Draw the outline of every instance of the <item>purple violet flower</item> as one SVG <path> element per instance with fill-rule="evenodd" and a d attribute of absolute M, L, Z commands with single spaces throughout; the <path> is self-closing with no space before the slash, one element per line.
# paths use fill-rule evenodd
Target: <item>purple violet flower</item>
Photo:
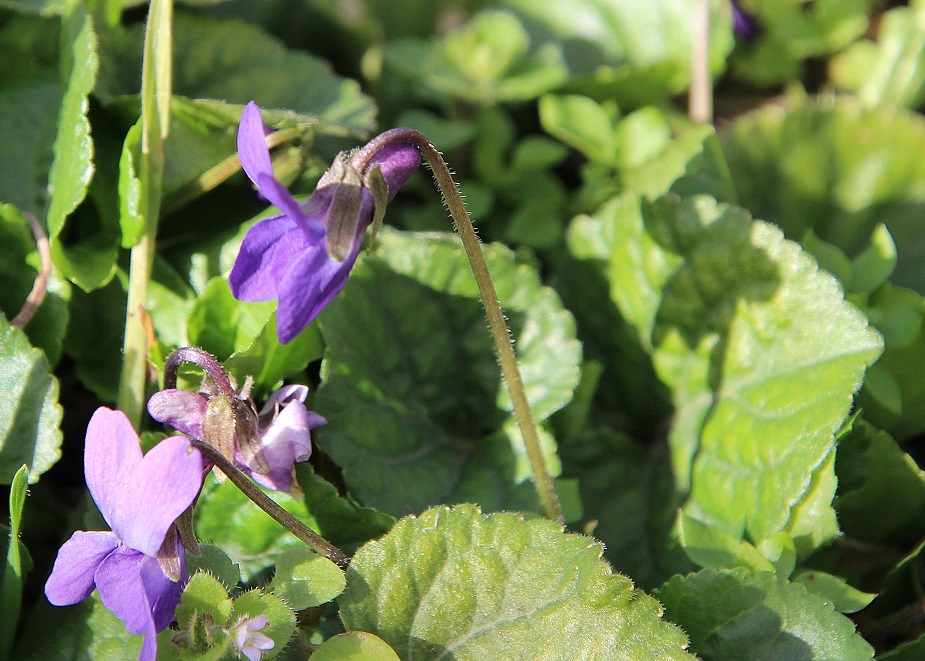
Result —
<path fill-rule="evenodd" d="M 257 431 L 262 458 L 269 468 L 268 472 L 258 472 L 236 447 L 234 462 L 256 482 L 269 489 L 290 493 L 292 486 L 293 463 L 308 460 L 312 452 L 310 431 L 326 423 L 325 419 L 316 413 L 308 411 L 304 404 L 309 391 L 307 386 L 295 384 L 284 386 L 272 394 L 259 414 L 260 427 Z M 207 395 L 176 389 L 165 389 L 154 394 L 148 402 L 148 411 L 153 418 L 197 439 L 203 440 L 202 427 L 209 401 Z"/>
<path fill-rule="evenodd" d="M 259 107 L 252 101 L 245 107 L 240 122 L 237 141 L 239 157 L 243 168 L 262 196 L 281 210 L 282 214 L 259 222 L 247 232 L 229 278 L 232 293 L 239 300 L 249 302 L 278 299 L 277 330 L 280 343 L 287 343 L 306 327 L 343 286 L 356 259 L 366 230 L 374 218 L 374 195 L 361 177 L 377 166 L 386 184 L 389 202 L 420 163 L 420 154 L 413 146 L 401 144 L 386 147 L 373 157 L 368 172 L 357 173 L 344 156 L 339 155 L 308 201 L 299 204 L 274 176 Z M 331 255 L 332 240 L 336 245 L 341 255 Z"/>
<path fill-rule="evenodd" d="M 144 636 L 139 661 L 154 661 L 157 654 L 156 635 L 171 623 L 187 578 L 184 550 L 174 525 L 175 521 L 196 499 L 202 484 L 202 456 L 184 436 L 165 438 L 143 457 L 138 437 L 124 413 L 101 407 L 93 415 L 87 428 L 84 459 L 86 482 L 92 497 L 113 532 L 77 531 L 59 550 L 52 573 L 45 585 L 45 594 L 52 604 L 60 606 L 76 604 L 89 596 L 96 586 L 103 604 L 124 622 L 127 630 Z M 163 565 L 172 561 L 177 576 L 168 576 Z"/>
<path fill-rule="evenodd" d="M 232 628 L 223 630 L 231 639 L 238 655 L 243 655 L 250 661 L 260 661 L 264 651 L 272 649 L 275 645 L 274 641 L 262 632 L 266 626 L 268 619 L 264 613 L 256 617 L 241 616 Z"/>

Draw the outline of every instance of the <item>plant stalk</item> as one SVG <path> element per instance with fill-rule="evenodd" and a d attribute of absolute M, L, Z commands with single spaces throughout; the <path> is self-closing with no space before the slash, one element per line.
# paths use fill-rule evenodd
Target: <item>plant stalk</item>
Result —
<path fill-rule="evenodd" d="M 503 377 L 512 401 L 515 418 L 524 440 L 539 502 L 546 518 L 562 522 L 560 504 L 542 452 L 538 429 L 527 398 L 520 369 L 513 347 L 511 334 L 507 326 L 492 279 L 481 249 L 481 244 L 461 197 L 457 185 L 440 153 L 423 134 L 416 130 L 397 127 L 376 137 L 354 155 L 351 163 L 361 174 L 365 174 L 373 157 L 384 148 L 390 145 L 405 143 L 417 148 L 431 169 L 463 244 L 476 280 L 501 368 Z"/>
<path fill-rule="evenodd" d="M 271 517 L 318 553 L 332 561 L 344 571 L 348 567 L 349 559 L 341 550 L 331 544 L 283 508 L 255 486 L 253 482 L 219 451 L 207 443 L 196 439 L 191 439 L 192 445 L 201 451 L 205 458 L 219 468 L 246 496 Z"/>
<path fill-rule="evenodd" d="M 155 250 L 163 174 L 163 143 L 168 134 L 169 124 L 172 65 L 172 0 L 152 0 L 149 8 L 144 47 L 141 96 L 142 150 L 139 172 L 141 205 L 146 230 L 137 245 L 131 250 L 123 350 L 123 361 L 116 406 L 126 413 L 135 428 L 139 427 L 145 400 L 148 377 L 147 348 L 148 340 L 144 325 L 145 309 Z"/>

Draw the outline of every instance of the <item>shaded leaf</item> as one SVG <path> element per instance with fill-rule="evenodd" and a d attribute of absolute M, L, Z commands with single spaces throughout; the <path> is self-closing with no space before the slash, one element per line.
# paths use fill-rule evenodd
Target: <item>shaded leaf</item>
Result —
<path fill-rule="evenodd" d="M 475 501 L 490 509 L 501 509 L 522 490 L 532 491 L 526 453 L 512 417 L 510 400 L 502 383 L 472 273 L 456 236 L 442 234 L 419 235 L 382 231 L 376 253 L 359 262 L 341 294 L 331 302 L 319 318 L 327 346 L 316 409 L 329 423 L 318 430 L 318 442 L 344 470 L 347 487 L 364 503 L 394 515 L 418 511 L 435 502 Z M 568 402 L 579 377 L 580 347 L 574 337 L 574 323 L 553 292 L 541 285 L 536 271 L 515 261 L 508 249 L 492 245 L 483 250 L 513 331 L 527 393 L 535 415 L 540 421 Z M 554 475 L 559 473 L 551 437 L 544 435 L 542 442 Z M 358 405 L 368 411 L 366 416 L 355 416 Z"/>
<path fill-rule="evenodd" d="M 685 629 L 691 639 L 691 650 L 705 661 L 749 661 L 756 659 L 859 661 L 873 658 L 873 650 L 855 630 L 853 622 L 839 613 L 823 598 L 810 593 L 801 585 L 777 579 L 772 572 L 751 572 L 745 569 L 725 570 L 706 570 L 683 577 L 675 577 L 655 593 L 666 609 L 666 616 Z"/>

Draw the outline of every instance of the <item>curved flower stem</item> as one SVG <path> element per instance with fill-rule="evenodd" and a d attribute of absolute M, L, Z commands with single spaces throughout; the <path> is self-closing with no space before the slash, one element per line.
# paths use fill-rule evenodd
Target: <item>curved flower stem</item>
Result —
<path fill-rule="evenodd" d="M 228 459 L 209 444 L 196 439 L 191 439 L 192 445 L 201 451 L 205 458 L 216 466 L 251 500 L 271 517 L 317 552 L 330 560 L 343 570 L 346 570 L 350 559 L 339 549 L 320 536 L 270 498 L 262 491 Z"/>
<path fill-rule="evenodd" d="M 478 286 L 504 379 L 513 404 L 514 414 L 524 440 L 540 505 L 547 518 L 561 521 L 561 508 L 541 449 L 538 430 L 526 394 L 518 362 L 513 349 L 512 340 L 497 294 L 481 249 L 481 245 L 461 197 L 457 185 L 440 153 L 423 134 L 416 130 L 397 127 L 378 136 L 353 155 L 352 164 L 360 174 L 365 174 L 373 157 L 386 146 L 397 144 L 409 144 L 417 148 L 432 171 L 465 249 Z"/>
<path fill-rule="evenodd" d="M 41 305 L 47 292 L 48 281 L 52 268 L 52 261 L 48 237 L 42 225 L 33 214 L 27 212 L 22 215 L 28 222 L 33 232 L 41 262 L 41 269 L 25 302 L 19 313 L 11 320 L 10 325 L 23 328 L 30 322 L 35 313 Z"/>

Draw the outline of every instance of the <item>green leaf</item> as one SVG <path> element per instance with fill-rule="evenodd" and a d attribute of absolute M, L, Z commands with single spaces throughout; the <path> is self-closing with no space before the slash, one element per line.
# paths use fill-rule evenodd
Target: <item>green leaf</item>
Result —
<path fill-rule="evenodd" d="M 921 377 L 925 364 L 925 334 L 922 327 L 925 322 L 925 299 L 916 292 L 886 283 L 869 296 L 865 310 L 886 341 L 886 350 L 878 362 L 871 370 L 870 383 L 861 393 L 857 403 L 864 408 L 865 418 L 902 442 L 925 431 L 925 383 Z"/>
<path fill-rule="evenodd" d="M 369 631 L 382 638 L 405 659 L 441 655 L 458 659 L 534 659 L 538 658 L 629 659 L 687 659 L 685 634 L 660 619 L 661 610 L 656 601 L 634 588 L 629 579 L 612 571 L 600 558 L 602 547 L 583 536 L 564 534 L 554 522 L 538 519 L 526 521 L 516 514 L 502 513 L 486 516 L 472 505 L 435 509 L 402 520 L 381 540 L 364 545 L 355 555 L 347 572 L 348 588 L 338 601 L 346 628 Z"/>
<path fill-rule="evenodd" d="M 895 270 L 897 258 L 897 250 L 896 245 L 886 226 L 881 223 L 875 227 L 871 239 L 871 244 L 860 253 L 853 261 L 853 269 L 851 282 L 848 291 L 855 293 L 870 293 L 885 283 Z"/>
<path fill-rule="evenodd" d="M 88 97 L 94 86 L 98 67 L 97 44 L 92 18 L 78 5 L 62 22 L 65 33 L 62 55 L 62 78 L 67 81 L 61 104 L 58 120 L 59 130 L 53 147 L 54 157 L 48 179 L 48 187 L 50 195 L 47 222 L 49 236 L 53 239 L 60 233 L 66 217 L 73 212 L 86 195 L 88 185 L 93 173 L 93 144 L 88 116 Z"/>
<path fill-rule="evenodd" d="M 121 246 L 125 248 L 131 248 L 139 242 L 145 231 L 145 223 L 141 201 L 141 183 L 138 169 L 141 163 L 141 122 L 140 120 L 131 127 L 126 135 L 119 164 L 119 180 L 118 184 L 120 208 L 120 224 L 122 232 Z"/>
<path fill-rule="evenodd" d="M 248 617 L 252 619 L 261 615 L 266 615 L 268 624 L 261 632 L 274 641 L 274 647 L 263 654 L 265 658 L 273 658 L 287 645 L 295 630 L 296 620 L 294 612 L 284 602 L 273 595 L 259 590 L 250 590 L 235 599 L 231 619 L 232 623 L 243 617 Z"/>
<path fill-rule="evenodd" d="M 576 148 L 589 158 L 607 165 L 613 165 L 615 157 L 614 124 L 618 111 L 614 106 L 609 110 L 590 98 L 578 95 L 545 95 L 539 99 L 539 115 L 544 130 L 570 146 Z"/>
<path fill-rule="evenodd" d="M 830 76 L 841 88 L 854 92 L 865 105 L 894 104 L 917 109 L 925 99 L 925 4 L 919 0 L 913 0 L 908 7 L 895 7 L 881 14 L 877 31 L 877 41 L 861 40 L 834 58 L 830 67 Z"/>
<path fill-rule="evenodd" d="M 238 565 L 231 560 L 219 547 L 209 544 L 200 544 L 201 555 L 197 557 L 188 554 L 187 561 L 189 574 L 193 575 L 198 571 L 207 573 L 222 584 L 227 591 L 233 590 L 238 584 L 240 580 L 240 571 Z"/>
<path fill-rule="evenodd" d="M 225 360 L 238 350 L 246 348 L 259 336 L 266 326 L 274 307 L 272 302 L 253 304 L 242 303 L 233 297 L 226 279 L 221 277 L 214 277 L 208 283 L 206 287 L 191 309 L 187 321 L 187 336 L 191 344 L 202 348 L 216 356 L 220 360 Z"/>
<path fill-rule="evenodd" d="M 10 484 L 22 464 L 29 465 L 29 482 L 33 483 L 59 460 L 62 437 L 59 427 L 63 411 L 58 404 L 58 381 L 52 374 L 47 360 L 42 352 L 32 347 L 21 330 L 11 326 L 0 314 L 0 392 L 4 393 L 0 401 L 0 484 Z"/>
<path fill-rule="evenodd" d="M 638 3 L 631 0 L 547 0 L 543 2 L 528 0 L 506 0 L 504 4 L 513 8 L 526 19 L 534 30 L 546 36 L 550 47 L 561 51 L 570 75 L 569 90 L 603 99 L 614 99 L 623 107 L 635 107 L 663 100 L 686 89 L 690 83 L 693 32 L 691 28 L 696 7 L 694 3 Z M 725 3 L 711 2 L 709 62 L 714 75 L 723 72 L 726 57 L 733 45 L 730 11 Z"/>
<path fill-rule="evenodd" d="M 627 321 L 636 327 L 641 345 L 650 348 L 659 377 L 674 390 L 676 416 L 668 436 L 678 488 L 692 488 L 685 510 L 692 517 L 740 537 L 746 532 L 755 544 L 793 524 L 800 502 L 811 499 L 812 521 L 826 520 L 821 536 L 835 534 L 834 518 L 828 505 L 819 513 L 812 480 L 834 447 L 834 433 L 845 418 L 865 368 L 880 354 L 881 340 L 859 312 L 846 304 L 837 282 L 770 225 L 750 219 L 745 212 L 704 197 L 681 200 L 669 197 L 648 205 L 631 198 L 615 201 L 580 227 L 588 243 L 596 241 L 605 256 L 610 295 Z"/>
<path fill-rule="evenodd" d="M 841 50 L 864 33 L 868 26 L 868 15 L 873 8 L 874 0 L 816 0 L 810 4 L 799 2 L 754 2 L 744 6 L 759 26 L 755 38 L 734 51 L 730 65 L 736 77 L 765 87 L 790 78 L 799 78 L 805 59 Z"/>
<path fill-rule="evenodd" d="M 57 131 L 56 126 L 62 94 L 57 68 L 58 62 L 57 46 L 60 21 L 30 16 L 12 16 L 0 29 L 0 49 L 5 54 L 0 65 L 0 77 L 5 82 L 0 88 L 0 141 L 4 146 L 4 162 L 0 170 L 0 202 L 11 204 L 22 211 L 35 214 L 38 219 L 45 219 L 48 202 L 47 181 L 53 155 L 52 149 Z"/>
<path fill-rule="evenodd" d="M 272 588 L 275 595 L 283 599 L 292 609 L 299 610 L 318 606 L 332 600 L 342 593 L 347 584 L 344 573 L 335 563 L 309 549 L 289 549 L 278 558 Z"/>
<path fill-rule="evenodd" d="M 413 79 L 419 89 L 417 95 L 427 98 L 435 93 L 448 95 L 483 105 L 530 100 L 561 85 L 568 76 L 558 50 L 550 45 L 532 48 L 530 37 L 518 18 L 508 11 L 496 10 L 482 10 L 467 23 L 442 39 L 436 39 L 429 43 L 409 40 L 393 42 L 386 50 L 386 61 L 398 75 Z"/>
<path fill-rule="evenodd" d="M 329 422 L 317 432 L 318 442 L 343 469 L 348 489 L 363 503 L 394 515 L 418 511 L 435 502 L 475 501 L 490 509 L 500 509 L 522 489 L 532 489 L 525 450 L 513 421 L 509 396 L 503 387 L 473 276 L 458 238 L 447 234 L 405 234 L 382 230 L 376 253 L 359 261 L 345 287 L 319 317 L 327 348 L 315 409 Z M 499 245 L 485 246 L 484 254 L 513 331 L 528 398 L 539 421 L 567 403 L 579 377 L 580 347 L 574 337 L 574 322 L 552 291 L 542 286 L 537 273 Z M 552 438 L 545 434 L 542 440 L 553 474 L 559 474 Z M 368 415 L 356 416 L 357 406 L 367 409 Z"/>
<path fill-rule="evenodd" d="M 802 585 L 780 580 L 771 572 L 751 572 L 745 569 L 713 570 L 709 569 L 683 577 L 676 576 L 654 594 L 664 604 L 667 618 L 685 629 L 691 639 L 691 650 L 705 661 L 750 661 L 754 659 L 820 660 L 859 661 L 873 658 L 873 649 L 855 632 L 853 622 L 833 609 L 832 605 L 824 599 L 807 591 Z"/>
<path fill-rule="evenodd" d="M 123 623 L 101 603 L 98 592 L 94 591 L 89 598 L 73 606 L 56 607 L 41 599 L 23 628 L 21 636 L 14 654 L 14 658 L 50 659 L 74 660 L 82 658 L 97 659 L 133 659 L 138 658 L 142 640 L 141 636 L 131 634 L 126 631 Z M 163 644 L 169 639 L 169 635 L 159 641 Z"/>
<path fill-rule="evenodd" d="M 124 331 L 126 298 L 120 279 L 114 278 L 106 286 L 89 293 L 74 289 L 70 308 L 71 318 L 64 341 L 64 352 L 74 360 L 77 377 L 83 385 L 105 402 L 115 402 L 122 360 L 122 340 Z"/>
<path fill-rule="evenodd" d="M 839 495 L 835 502 L 839 521 L 846 534 L 855 538 L 883 544 L 902 544 L 915 543 L 925 535 L 925 474 L 910 455 L 903 451 L 891 436 L 862 420 L 855 423 L 849 432 L 840 437 L 836 465 L 840 484 Z"/>
<path fill-rule="evenodd" d="M 331 637 L 312 653 L 315 661 L 399 661 L 399 657 L 385 641 L 371 633 L 358 631 L 352 631 Z"/>
<path fill-rule="evenodd" d="M 925 240 L 921 219 L 925 211 L 925 163 L 914 146 L 925 142 L 925 117 L 888 106 L 867 109 L 850 97 L 822 98 L 761 109 L 738 117 L 721 136 L 723 145 L 741 205 L 760 218 L 780 224 L 788 238 L 800 241 L 809 229 L 853 258 L 870 246 L 872 236 L 882 222 L 897 246 L 896 269 L 890 281 L 925 293 L 925 272 L 920 267 L 920 256 Z"/>
<path fill-rule="evenodd" d="M 304 544 L 254 504 L 229 481 L 219 484 L 211 474 L 206 480 L 197 506 L 196 525 L 197 536 L 218 546 L 240 565 L 242 577 L 246 581 L 265 568 L 275 564 L 275 558 L 284 551 L 294 548 L 304 548 Z M 302 503 L 280 492 L 274 492 L 273 497 L 283 508 L 310 526 L 314 523 Z M 228 525 L 230 520 L 236 521 L 234 527 Z M 247 530 L 247 535 L 239 534 L 241 530 Z"/>
<path fill-rule="evenodd" d="M 0 578 L 0 602 L 4 614 L 0 618 L 0 658 L 8 659 L 12 649 L 22 603 L 22 590 L 25 576 L 23 559 L 20 552 L 20 533 L 23 509 L 26 495 L 29 471 L 28 466 L 24 465 L 15 473 L 10 487 L 9 504 L 9 537 L 5 555 L 3 574 Z"/>
<path fill-rule="evenodd" d="M 878 595 L 864 592 L 852 587 L 842 578 L 819 571 L 803 571 L 793 577 L 793 582 L 801 584 L 810 592 L 818 595 L 833 605 L 835 610 L 842 613 L 854 613 L 866 607 Z"/>
<path fill-rule="evenodd" d="M 341 134 L 364 135 L 374 127 L 374 110 L 371 100 L 361 93 L 358 83 L 334 74 L 329 64 L 303 52 L 291 51 L 257 27 L 238 20 L 223 19 L 177 12 L 173 24 L 174 94 L 192 99 L 214 99 L 242 105 L 256 98 L 264 108 L 284 108 L 304 116 L 311 114 L 322 121 L 321 130 Z M 101 38 L 101 67 L 96 92 L 105 102 L 116 97 L 137 94 L 141 65 L 140 57 L 143 27 L 137 24 Z"/>
<path fill-rule="evenodd" d="M 315 472 L 311 464 L 307 462 L 302 462 L 295 465 L 297 481 L 304 494 L 304 502 L 310 514 L 317 522 L 320 535 L 349 554 L 367 541 L 380 537 L 389 531 L 396 521 L 392 516 L 357 503 L 351 497 L 340 497 L 336 487 Z"/>

